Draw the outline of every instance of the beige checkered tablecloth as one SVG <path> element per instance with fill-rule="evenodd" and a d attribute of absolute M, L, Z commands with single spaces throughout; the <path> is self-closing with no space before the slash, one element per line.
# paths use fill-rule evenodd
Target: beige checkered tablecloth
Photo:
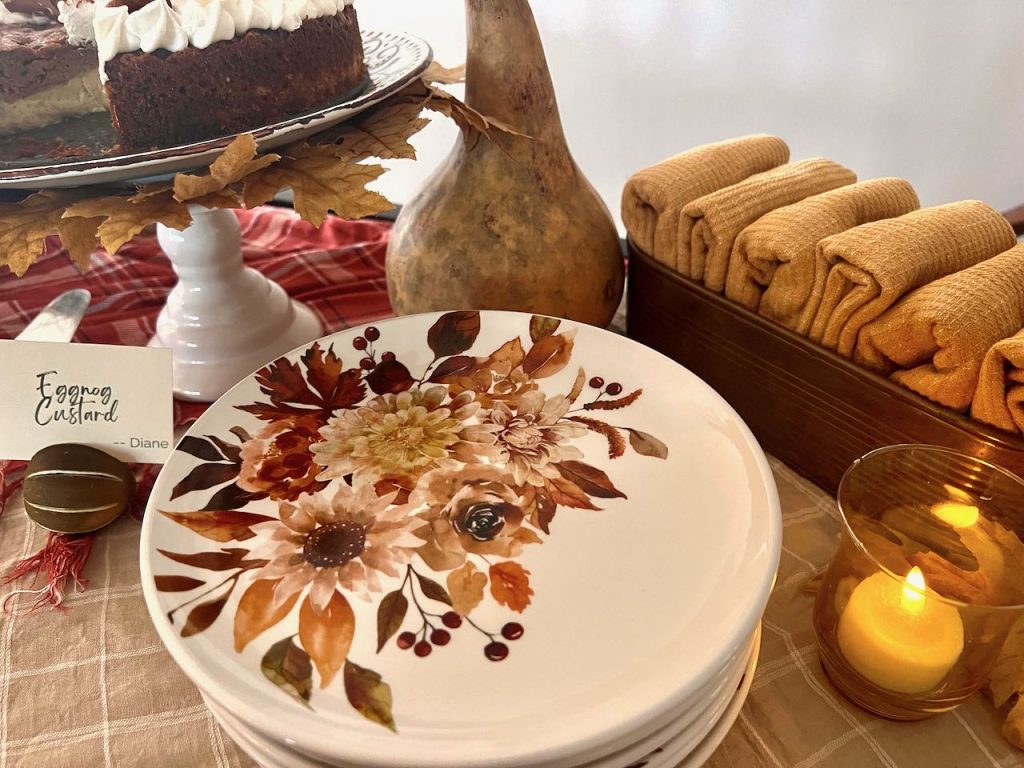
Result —
<path fill-rule="evenodd" d="M 47 610 L 28 613 L 32 599 L 24 594 L 12 600 L 13 611 L 0 619 L 0 768 L 88 768 L 92 766 L 141 766 L 157 768 L 233 768 L 253 765 L 217 726 L 198 694 L 162 648 L 143 604 L 138 565 L 138 523 L 125 517 L 98 537 L 86 575 L 92 580 L 89 591 L 66 599 L 66 615 Z M 823 675 L 817 659 L 811 624 L 812 598 L 801 590 L 808 577 L 830 558 L 838 529 L 836 506 L 831 498 L 778 462 L 773 462 L 784 514 L 784 546 L 778 582 L 765 617 L 760 662 L 748 700 L 737 723 L 709 764 L 714 768 L 762 766 L 860 768 L 877 766 L 978 768 L 985 766 L 1024 766 L 1024 756 L 1001 739 L 998 715 L 980 695 L 955 712 L 910 725 L 873 718 L 839 698 Z M 0 520 L 0 569 L 6 571 L 12 562 L 35 551 L 42 544 L 43 532 L 28 522 L 17 497 Z"/>

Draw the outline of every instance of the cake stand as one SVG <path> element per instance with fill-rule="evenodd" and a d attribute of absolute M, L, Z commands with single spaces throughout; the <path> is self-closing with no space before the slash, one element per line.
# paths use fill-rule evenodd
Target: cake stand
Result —
<path fill-rule="evenodd" d="M 238 220 L 232 211 L 190 206 L 193 222 L 182 232 L 157 224 L 157 238 L 179 278 L 159 316 L 151 345 L 172 349 L 175 396 L 183 399 L 210 403 L 255 370 L 292 349 L 323 335 L 321 323 L 308 307 L 289 298 L 280 286 L 244 264 Z M 147 181 L 200 167 L 214 160 L 234 137 L 226 137 L 190 145 L 131 154 L 102 154 L 98 149 L 92 157 L 60 163 L 46 158 L 0 160 L 0 189 L 32 190 L 61 187 L 79 187 L 134 181 Z M 364 31 L 363 38 L 369 82 L 356 94 L 317 111 L 252 131 L 261 152 L 313 136 L 379 103 L 420 76 L 433 59 L 430 46 L 411 35 Z M 84 135 L 74 136 L 75 126 L 63 128 L 65 143 L 107 148 L 113 144 L 109 123 L 92 118 L 77 124 Z"/>
<path fill-rule="evenodd" d="M 237 382 L 271 360 L 300 345 L 323 335 L 323 328 L 317 316 L 305 305 L 289 298 L 282 287 L 243 263 L 239 224 L 232 211 L 189 206 L 194 222 L 182 232 L 157 224 L 157 238 L 179 278 L 157 320 L 156 333 L 148 345 L 172 349 L 174 389 L 178 398 L 212 403 Z"/>

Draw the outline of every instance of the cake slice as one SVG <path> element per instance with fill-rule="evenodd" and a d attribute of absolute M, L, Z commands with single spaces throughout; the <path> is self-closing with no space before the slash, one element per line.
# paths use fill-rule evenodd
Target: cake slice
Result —
<path fill-rule="evenodd" d="M 96 50 L 70 45 L 64 26 L 54 21 L 44 20 L 40 23 L 14 23 L 0 24 L 0 135 L 7 135 L 106 109 L 97 69 Z"/>
<path fill-rule="evenodd" d="M 94 26 L 101 70 L 114 127 L 122 147 L 140 149 L 181 144 L 245 131 L 309 112 L 358 88 L 367 78 L 356 11 L 349 0 L 151 0 L 141 6 L 137 0 L 113 0 L 112 4 L 96 8 Z"/>

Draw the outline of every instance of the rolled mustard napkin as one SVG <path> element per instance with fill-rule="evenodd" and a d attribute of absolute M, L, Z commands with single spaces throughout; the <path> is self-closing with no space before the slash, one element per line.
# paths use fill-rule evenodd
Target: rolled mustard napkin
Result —
<path fill-rule="evenodd" d="M 993 209 L 980 201 L 964 201 L 911 212 L 900 217 L 866 224 L 823 239 L 817 246 L 812 300 L 818 305 L 809 333 L 811 339 L 847 357 L 852 356 L 860 330 L 911 291 L 939 278 L 967 268 L 1012 247 L 1016 240 L 1010 224 Z"/>
<path fill-rule="evenodd" d="M 789 158 L 789 148 L 783 140 L 769 135 L 753 135 L 696 147 L 636 173 L 626 182 L 621 203 L 622 219 L 629 235 L 640 249 L 660 262 L 675 269 L 677 225 L 680 211 L 685 204 L 712 191 L 731 185 L 748 177 L 786 163 Z"/>
<path fill-rule="evenodd" d="M 940 404 L 960 411 L 971 405 L 979 379 L 979 372 L 986 353 L 995 343 L 1012 335 L 1024 327 L 1024 245 L 1019 245 L 971 267 L 936 280 L 912 292 L 861 330 L 854 356 L 855 362 L 880 370 L 898 369 L 890 376 L 893 380 Z"/>
<path fill-rule="evenodd" d="M 750 177 L 733 185 L 708 194 L 686 205 L 680 215 L 678 231 L 679 253 L 679 271 L 695 280 L 701 280 L 709 290 L 720 292 L 724 289 L 730 255 L 736 238 L 742 230 L 768 212 L 835 188 L 854 183 L 857 177 L 853 172 L 826 158 L 814 158 L 782 166 Z M 688 255 L 680 246 L 689 233 Z"/>
<path fill-rule="evenodd" d="M 976 419 L 1010 431 L 1024 432 L 1024 329 L 1013 336 L 996 342 L 986 354 L 979 373 L 979 379 L 972 403 L 971 416 Z"/>
<path fill-rule="evenodd" d="M 737 238 L 730 260 L 725 289 L 726 297 L 786 327 L 806 335 L 816 307 L 809 300 L 813 283 L 816 244 L 823 238 L 872 221 L 899 216 L 919 208 L 918 198 L 909 182 L 896 178 L 879 178 L 844 186 L 769 212 L 742 231 Z"/>

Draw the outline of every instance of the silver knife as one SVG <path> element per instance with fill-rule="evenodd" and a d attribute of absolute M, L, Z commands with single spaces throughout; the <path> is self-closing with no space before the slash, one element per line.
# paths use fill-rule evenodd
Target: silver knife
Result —
<path fill-rule="evenodd" d="M 25 328 L 15 339 L 19 341 L 66 342 L 71 340 L 91 301 L 91 293 L 84 289 L 76 289 L 65 292 L 49 303 Z"/>

